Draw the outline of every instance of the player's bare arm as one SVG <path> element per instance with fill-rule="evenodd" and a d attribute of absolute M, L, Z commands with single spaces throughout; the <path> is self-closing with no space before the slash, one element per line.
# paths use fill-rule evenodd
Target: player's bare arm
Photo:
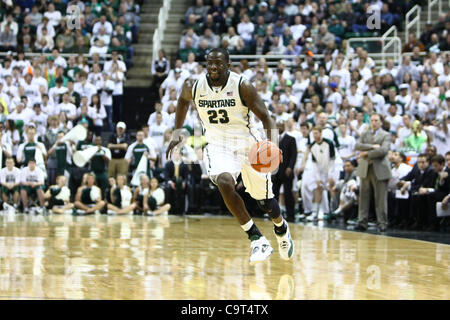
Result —
<path fill-rule="evenodd" d="M 243 80 L 240 87 L 242 99 L 243 99 L 247 107 L 260 119 L 263 124 L 263 126 L 266 131 L 267 139 L 271 141 L 271 134 L 272 130 L 276 130 L 272 132 L 278 132 L 276 129 L 273 119 L 270 116 L 268 110 L 263 101 L 257 92 L 255 88 L 248 80 Z"/>
<path fill-rule="evenodd" d="M 175 125 L 174 129 L 176 130 L 182 128 L 191 102 L 193 98 L 192 95 L 192 91 L 194 80 L 190 79 L 186 79 L 183 85 L 182 91 L 178 99 L 177 104 L 175 119 Z M 177 140 L 174 136 L 170 142 L 166 152 L 166 159 L 169 159 L 171 154 L 172 149 L 181 142 L 182 138 L 180 135 Z"/>

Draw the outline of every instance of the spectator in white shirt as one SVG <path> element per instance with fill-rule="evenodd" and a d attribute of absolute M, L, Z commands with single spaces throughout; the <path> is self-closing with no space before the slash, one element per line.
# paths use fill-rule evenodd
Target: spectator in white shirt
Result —
<path fill-rule="evenodd" d="M 296 15 L 294 19 L 294 24 L 289 27 L 291 31 L 293 37 L 295 41 L 302 37 L 304 32 L 307 28 L 306 26 L 302 24 L 302 19 L 300 15 Z"/>
<path fill-rule="evenodd" d="M 103 104 L 100 99 L 97 93 L 92 96 L 92 107 L 89 107 L 88 112 L 88 116 L 93 120 L 94 128 L 93 130 L 96 136 L 100 136 L 103 128 L 103 121 L 107 116 L 107 114 Z"/>
<path fill-rule="evenodd" d="M 403 118 L 397 112 L 397 105 L 393 102 L 392 101 L 387 110 L 388 113 L 385 119 L 386 120 L 390 123 L 390 132 L 394 134 L 396 134 L 399 127 L 401 127 L 403 123 Z"/>
<path fill-rule="evenodd" d="M 78 92 L 80 96 L 85 96 L 88 98 L 88 102 L 90 105 L 92 95 L 96 94 L 97 92 L 97 87 L 92 84 L 88 82 L 87 81 L 87 73 L 84 71 L 80 71 L 78 75 L 78 77 L 79 81 L 75 83 L 74 87 L 74 91 Z"/>
<path fill-rule="evenodd" d="M 161 150 L 163 145 L 164 135 L 165 131 L 169 128 L 163 123 L 162 113 L 158 112 L 156 116 L 156 123 L 155 123 L 150 127 L 149 128 L 149 136 L 153 138 L 156 143 L 159 152 Z"/>
<path fill-rule="evenodd" d="M 102 26 L 105 30 L 105 33 L 109 35 L 111 35 L 113 31 L 113 29 L 112 25 L 107 19 L 106 15 L 101 15 L 99 21 L 95 23 L 93 27 L 92 32 L 94 36 L 100 33 L 100 29 Z"/>
<path fill-rule="evenodd" d="M 37 37 L 38 39 L 41 35 L 42 37 L 42 32 L 44 28 L 47 30 L 47 35 L 51 37 L 53 39 L 55 36 L 56 35 L 55 30 L 53 26 L 49 21 L 48 17 L 43 17 L 42 22 L 42 23 L 38 25 L 36 32 Z"/>
<path fill-rule="evenodd" d="M 108 48 L 105 44 L 103 39 L 98 39 L 94 42 L 96 43 L 92 46 L 91 47 L 89 51 L 89 54 L 92 55 L 96 53 L 100 55 L 102 57 L 106 56 L 107 52 L 108 52 Z"/>
<path fill-rule="evenodd" d="M 245 44 L 248 45 L 250 44 L 252 40 L 252 36 L 255 29 L 254 25 L 250 20 L 248 14 L 244 14 L 241 19 L 241 22 L 237 25 L 237 29 L 238 33 L 242 38 L 243 39 Z"/>
<path fill-rule="evenodd" d="M 75 105 L 71 103 L 70 102 L 70 97 L 68 93 L 67 92 L 63 94 L 62 101 L 58 106 L 58 111 L 61 112 L 65 112 L 68 119 L 68 120 L 74 121 L 77 115 L 76 112 L 77 109 Z"/>
<path fill-rule="evenodd" d="M 99 28 L 99 33 L 91 38 L 90 43 L 91 46 L 95 44 L 96 41 L 100 39 L 104 41 L 105 46 L 107 46 L 110 44 L 111 36 L 112 35 L 107 34 L 106 31 L 105 26 L 104 28 L 103 26 Z"/>
<path fill-rule="evenodd" d="M 46 11 L 43 16 L 48 18 L 50 23 L 55 27 L 58 26 L 62 17 L 61 12 L 55 10 L 55 8 L 54 4 L 50 2 L 48 5 L 48 11 Z"/>
<path fill-rule="evenodd" d="M 107 120 L 106 118 L 107 127 L 108 131 L 113 131 L 114 127 L 113 123 L 112 94 L 115 88 L 115 83 L 109 78 L 109 74 L 104 70 L 102 73 L 102 79 L 96 82 L 97 89 L 100 94 L 100 100 L 104 106 L 107 114 Z"/>
<path fill-rule="evenodd" d="M 113 104 L 113 123 L 117 123 L 122 120 L 123 106 L 123 88 L 124 74 L 121 70 L 118 61 L 114 61 L 111 67 L 110 79 L 114 82 L 115 86 L 114 90 L 112 94 Z"/>
<path fill-rule="evenodd" d="M 158 101 L 155 104 L 155 111 L 151 114 L 150 115 L 147 123 L 151 129 L 152 125 L 156 124 L 156 118 L 158 113 L 161 113 L 162 115 L 162 122 L 167 126 L 169 125 L 170 121 L 170 117 L 168 113 L 162 110 L 162 103 Z"/>

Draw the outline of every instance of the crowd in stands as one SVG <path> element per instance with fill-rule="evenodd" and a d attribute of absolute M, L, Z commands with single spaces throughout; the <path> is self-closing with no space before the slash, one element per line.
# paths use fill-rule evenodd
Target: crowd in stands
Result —
<path fill-rule="evenodd" d="M 277 54 L 294 55 L 292 59 L 280 60 L 275 68 L 269 67 L 266 58 L 259 58 L 255 66 L 244 60 L 232 65 L 233 71 L 243 75 L 255 86 L 275 121 L 284 123 L 286 132 L 296 138 L 298 155 L 295 166 L 293 187 L 297 216 L 301 221 L 342 221 L 350 226 L 357 222 L 360 179 L 355 174 L 359 153 L 354 147 L 363 132 L 370 129 L 370 114 L 380 113 L 384 129 L 390 133 L 392 138 L 389 154 L 393 177 L 389 181 L 388 209 L 389 227 L 404 228 L 414 230 L 435 230 L 448 228 L 448 220 L 436 217 L 436 202 L 447 203 L 450 197 L 450 119 L 448 114 L 450 103 L 450 62 L 449 58 L 450 30 L 450 13 L 440 16 L 437 22 L 427 25 L 419 40 L 410 35 L 410 41 L 404 45 L 402 60 L 398 65 L 391 59 L 378 71 L 365 46 L 355 47 L 351 59 L 347 58 L 345 40 L 368 31 L 365 24 L 368 5 L 378 5 L 381 11 L 382 31 L 395 24 L 401 29 L 403 20 L 399 12 L 407 12 L 417 1 L 349 1 L 340 3 L 320 1 L 242 1 L 198 0 L 186 11 L 185 22 L 186 29 L 180 40 L 180 47 L 175 65 L 171 66 L 163 51 L 153 63 L 153 73 L 157 75 L 160 100 L 157 104 L 167 122 L 167 128 L 173 127 L 177 99 L 186 78 L 196 79 L 206 71 L 204 67 L 205 55 L 211 48 L 221 46 L 228 49 L 231 54 L 253 54 L 266 55 Z M 333 142 L 337 151 L 326 192 L 316 213 L 311 215 L 313 190 L 303 181 L 312 168 L 304 157 L 313 139 L 312 128 L 321 128 L 321 136 Z M 203 190 L 214 190 L 214 186 L 208 183 L 205 175 L 197 173 L 191 165 L 184 181 L 204 181 Z M 201 123 L 193 106 L 185 122 L 187 135 Z M 191 144 L 189 153 L 185 145 L 181 163 L 188 162 L 193 150 L 202 164 L 201 144 Z M 282 190 L 280 200 L 283 212 L 285 207 Z M 323 60 L 314 56 L 318 53 L 324 54 Z M 372 211 L 371 222 L 376 218 Z M 238 183 L 238 190 L 242 189 L 242 184 Z"/>
<path fill-rule="evenodd" d="M 180 41 L 180 49 L 177 55 L 183 62 L 187 61 L 189 53 L 193 53 L 198 61 L 204 61 L 204 54 L 207 49 L 221 46 L 228 49 L 231 54 L 267 54 L 290 55 L 306 54 L 313 55 L 346 47 L 346 39 L 359 36 L 368 37 L 382 34 L 394 24 L 401 30 L 405 13 L 421 1 L 388 1 L 374 0 L 369 1 L 361 0 L 357 1 L 271 0 L 266 1 L 248 0 L 196 0 L 194 5 L 187 10 L 184 20 L 185 29 L 184 34 Z M 367 21 L 375 11 L 379 12 L 380 18 L 380 30 L 369 29 Z M 438 33 L 438 41 L 445 41 Z"/>
<path fill-rule="evenodd" d="M 90 1 L 70 0 L 37 1 L 33 0 L 21 1 L 9 1 L 1 1 L 0 8 L 0 51 L 17 51 L 27 53 L 51 53 L 54 49 L 61 53 L 70 53 L 95 55 L 104 60 L 106 54 L 118 51 L 129 67 L 132 62 L 133 50 L 131 44 L 137 42 L 140 19 L 139 14 L 140 7 L 136 0 L 96 0 Z"/>

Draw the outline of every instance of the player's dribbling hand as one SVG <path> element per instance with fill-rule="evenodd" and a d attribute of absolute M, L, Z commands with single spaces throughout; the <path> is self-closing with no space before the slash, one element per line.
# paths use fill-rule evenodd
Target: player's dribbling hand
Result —
<path fill-rule="evenodd" d="M 178 140 L 172 139 L 169 144 L 166 153 L 166 160 L 169 160 L 171 155 L 171 153 L 174 147 L 175 147 L 180 143 L 182 142 L 182 137 L 180 136 Z"/>

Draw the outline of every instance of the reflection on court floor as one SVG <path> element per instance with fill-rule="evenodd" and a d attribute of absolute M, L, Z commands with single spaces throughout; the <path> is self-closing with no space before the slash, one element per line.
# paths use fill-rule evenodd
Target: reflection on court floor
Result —
<path fill-rule="evenodd" d="M 37 216 L 0 214 L 0 299 L 379 299 L 450 299 L 450 246 L 440 244 L 309 226 L 291 225 L 291 232 L 297 248 L 293 262 L 281 261 L 277 249 L 268 262 L 253 267 L 249 265 L 250 246 L 245 234 L 233 218 L 192 216 L 186 217 L 98 216 Z M 276 248 L 271 222 L 255 219 L 261 230 Z"/>

